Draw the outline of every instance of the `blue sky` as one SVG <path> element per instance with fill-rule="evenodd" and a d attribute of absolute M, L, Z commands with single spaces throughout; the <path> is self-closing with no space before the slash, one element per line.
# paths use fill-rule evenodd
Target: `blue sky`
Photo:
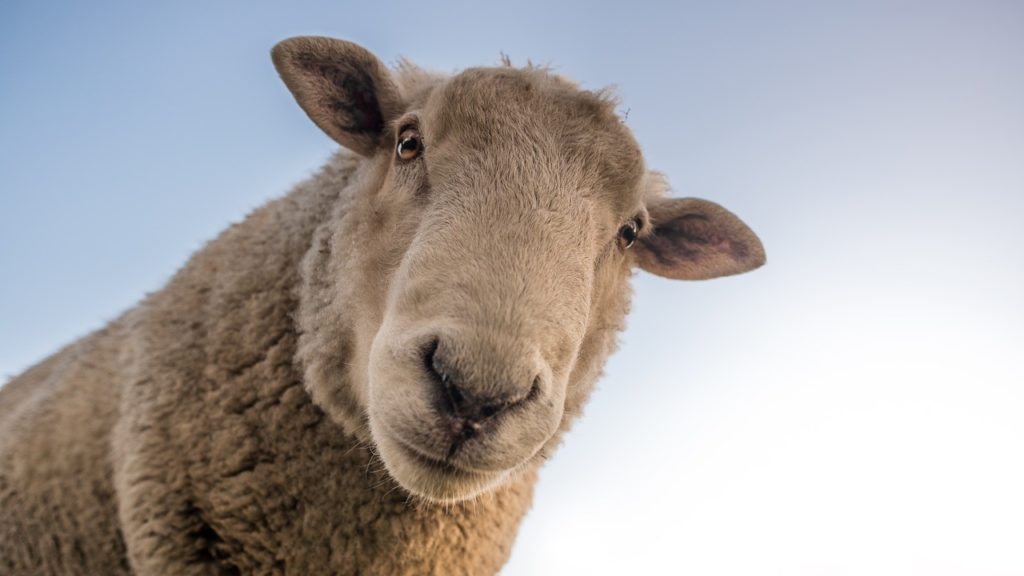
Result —
<path fill-rule="evenodd" d="M 592 88 L 614 84 L 650 166 L 665 172 L 679 195 L 705 196 L 734 210 L 760 234 L 768 250 L 769 265 L 750 275 L 702 283 L 678 283 L 639 274 L 631 323 L 586 414 L 542 474 L 536 501 L 505 574 L 1004 574 L 1024 572 L 1024 491 L 1024 419 L 1024 257 L 1024 8 L 1019 2 L 686 2 L 461 4 L 304 2 L 44 3 L 12 0 L 0 7 L 0 375 L 14 375 L 62 345 L 102 325 L 167 280 L 194 250 L 224 227 L 311 173 L 336 146 L 307 120 L 274 74 L 267 52 L 275 42 L 295 34 L 324 34 L 358 41 L 389 63 L 403 56 L 441 72 L 496 62 L 503 51 L 517 63 L 542 62 Z"/>

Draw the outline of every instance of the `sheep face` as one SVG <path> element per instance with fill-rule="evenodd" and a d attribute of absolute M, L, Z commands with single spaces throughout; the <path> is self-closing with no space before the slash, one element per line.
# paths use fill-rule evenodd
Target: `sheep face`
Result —
<path fill-rule="evenodd" d="M 313 396 L 327 411 L 372 442 L 392 477 L 409 492 L 434 501 L 460 501 L 494 488 L 547 456 L 588 396 L 628 311 L 630 273 L 635 265 L 669 278 L 700 279 L 746 271 L 763 263 L 763 250 L 755 235 L 733 215 L 706 200 L 665 198 L 663 180 L 645 170 L 641 151 L 605 96 L 586 91 L 542 69 L 474 68 L 449 78 L 431 77 L 410 68 L 394 77 L 374 56 L 354 44 L 319 37 L 287 40 L 274 49 L 274 60 L 285 81 L 309 116 L 339 143 L 366 157 L 366 173 L 341 238 L 331 256 L 356 294 L 343 299 L 350 342 L 345 345 L 347 374 L 345 395 L 329 389 L 341 385 L 322 370 L 306 370 Z M 304 355 L 306 364 L 330 365 L 316 356 L 329 354 L 329 341 Z"/>

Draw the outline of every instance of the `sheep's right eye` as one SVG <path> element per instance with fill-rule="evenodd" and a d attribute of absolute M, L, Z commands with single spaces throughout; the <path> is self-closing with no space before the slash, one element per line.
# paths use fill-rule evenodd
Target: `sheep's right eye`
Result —
<path fill-rule="evenodd" d="M 639 222 L 635 219 L 621 227 L 618 234 L 620 242 L 623 248 L 626 249 L 630 248 L 635 242 L 638 236 L 639 228 Z"/>
<path fill-rule="evenodd" d="M 421 154 L 423 149 L 422 138 L 418 130 L 414 128 L 406 128 L 400 133 L 396 149 L 396 156 L 403 161 L 409 161 L 415 159 Z"/>

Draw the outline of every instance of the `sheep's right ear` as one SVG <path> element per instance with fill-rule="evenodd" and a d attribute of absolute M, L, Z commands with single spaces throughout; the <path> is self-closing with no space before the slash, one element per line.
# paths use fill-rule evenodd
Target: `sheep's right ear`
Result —
<path fill-rule="evenodd" d="M 646 207 L 651 226 L 639 238 L 632 251 L 638 266 L 651 273 L 667 278 L 683 280 L 701 280 L 747 272 L 763 265 L 766 259 L 764 248 L 759 238 L 742 220 L 718 204 L 698 198 L 667 198 L 668 183 L 660 173 L 650 171 L 645 181 Z"/>
<path fill-rule="evenodd" d="M 279 42 L 272 50 L 272 60 L 282 79 L 301 107 L 318 127 L 338 143 L 366 157 L 372 155 L 381 147 L 386 126 L 404 111 L 399 91 L 385 65 L 370 52 L 354 43 L 323 37 L 296 37 Z"/>

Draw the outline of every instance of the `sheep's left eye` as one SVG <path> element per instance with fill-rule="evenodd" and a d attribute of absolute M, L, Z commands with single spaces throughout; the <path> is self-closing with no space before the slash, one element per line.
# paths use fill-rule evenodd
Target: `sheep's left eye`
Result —
<path fill-rule="evenodd" d="M 632 220 L 627 224 L 622 226 L 619 230 L 619 239 L 624 249 L 625 248 L 629 248 L 634 244 L 638 236 L 639 225 L 636 220 Z"/>
<path fill-rule="evenodd" d="M 423 147 L 421 135 L 415 128 L 406 128 L 400 133 L 396 149 L 396 154 L 398 158 L 404 161 L 409 161 L 418 157 L 422 152 Z"/>

